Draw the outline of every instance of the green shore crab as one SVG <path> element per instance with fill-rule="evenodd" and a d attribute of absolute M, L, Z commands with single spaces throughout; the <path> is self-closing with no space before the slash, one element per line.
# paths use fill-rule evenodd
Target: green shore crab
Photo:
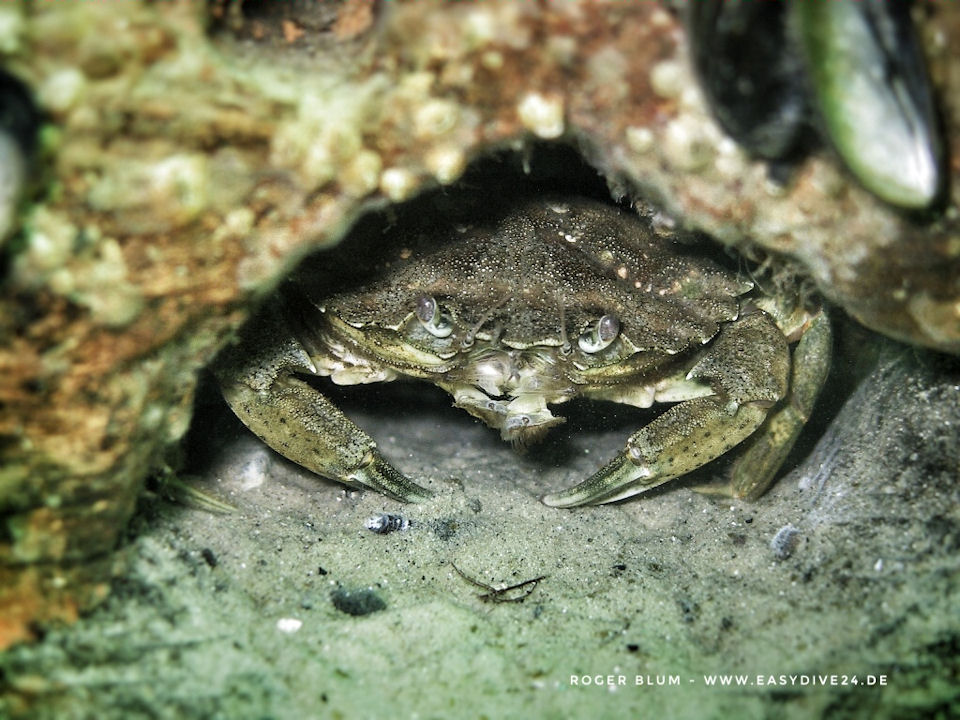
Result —
<path fill-rule="evenodd" d="M 806 309 L 796 293 L 770 294 L 671 236 L 659 233 L 638 217 L 599 202 L 576 198 L 520 200 L 474 226 L 438 225 L 447 242 L 428 251 L 418 251 L 416 238 L 401 238 L 405 248 L 398 262 L 381 263 L 378 273 L 360 287 L 329 294 L 299 284 L 294 292 L 283 292 L 247 328 L 243 338 L 219 364 L 217 373 L 226 401 L 245 424 L 276 451 L 316 473 L 353 487 L 369 487 L 404 501 L 423 500 L 432 493 L 401 474 L 380 454 L 374 441 L 300 375 L 328 376 L 335 384 L 360 384 L 410 378 L 431 382 L 449 392 L 457 405 L 519 445 L 531 442 L 562 421 L 549 408 L 579 396 L 647 408 L 656 402 L 672 406 L 629 438 L 622 453 L 578 486 L 543 498 L 548 506 L 567 507 L 620 500 L 679 477 L 741 445 L 726 493 L 754 498 L 767 488 L 808 417 L 828 368 L 831 340 L 829 324 L 822 311 Z"/>

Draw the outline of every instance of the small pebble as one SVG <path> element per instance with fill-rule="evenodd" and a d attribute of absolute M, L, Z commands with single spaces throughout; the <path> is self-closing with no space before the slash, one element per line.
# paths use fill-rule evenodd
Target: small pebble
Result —
<path fill-rule="evenodd" d="M 335 608 L 352 616 L 362 616 L 386 609 L 386 602 L 373 590 L 368 588 L 353 590 L 339 588 L 331 591 L 331 601 Z"/>

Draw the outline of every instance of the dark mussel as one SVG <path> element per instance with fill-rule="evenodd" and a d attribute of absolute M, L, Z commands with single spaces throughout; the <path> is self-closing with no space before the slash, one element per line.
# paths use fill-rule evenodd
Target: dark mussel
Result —
<path fill-rule="evenodd" d="M 725 131 L 752 154 L 770 160 L 784 158 L 794 146 L 807 114 L 807 96 L 804 91 L 803 66 L 799 53 L 783 51 L 788 42 L 787 17 L 784 3 L 762 1 L 696 0 L 689 3 L 687 19 L 693 60 L 705 94 L 716 118 Z"/>
<path fill-rule="evenodd" d="M 25 84 L 13 75 L 0 68 L 0 242 L 12 229 L 17 208 L 28 174 L 28 169 L 34 156 L 40 117 L 32 96 Z"/>
<path fill-rule="evenodd" d="M 688 21 L 694 63 L 713 112 L 724 129 L 754 155 L 768 159 L 783 158 L 792 148 L 807 118 L 806 107 L 816 111 L 814 125 L 823 131 L 849 169 L 865 187 L 886 202 L 908 209 L 922 209 L 934 203 L 944 190 L 943 151 L 930 81 L 906 0 L 767 2 L 760 0 L 698 0 L 689 4 Z"/>

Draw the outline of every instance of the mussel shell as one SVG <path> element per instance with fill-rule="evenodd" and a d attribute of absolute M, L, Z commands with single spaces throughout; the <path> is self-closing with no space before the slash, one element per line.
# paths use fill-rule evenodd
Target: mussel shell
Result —
<path fill-rule="evenodd" d="M 800 54 L 790 49 L 791 39 L 788 29 L 788 3 L 751 0 L 697 0 L 688 4 L 686 20 L 694 66 L 705 94 L 717 120 L 727 133 L 752 154 L 767 159 L 779 159 L 788 154 L 798 139 L 808 113 L 803 63 Z"/>
<path fill-rule="evenodd" d="M 23 194 L 23 189 L 29 175 L 29 168 L 35 152 L 38 128 L 40 124 L 39 112 L 26 85 L 14 76 L 0 69 L 0 243 L 10 234 L 15 226 L 17 207 Z"/>
<path fill-rule="evenodd" d="M 38 129 L 41 121 L 39 111 L 27 86 L 18 78 L 0 68 L 0 131 L 10 137 L 16 144 L 24 156 L 31 157 L 35 149 Z"/>
<path fill-rule="evenodd" d="M 797 2 L 790 5 L 810 84 L 826 133 L 849 169 L 868 190 L 893 205 L 911 209 L 926 208 L 944 191 L 943 144 L 923 52 L 912 24 L 909 3 L 904 0 L 858 0 L 854 2 Z"/>

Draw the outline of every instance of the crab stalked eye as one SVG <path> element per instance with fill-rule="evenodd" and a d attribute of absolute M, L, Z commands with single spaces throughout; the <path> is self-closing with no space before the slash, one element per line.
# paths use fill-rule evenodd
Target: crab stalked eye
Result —
<path fill-rule="evenodd" d="M 433 297 L 429 296 L 420 296 L 416 301 L 416 306 L 415 313 L 419 321 L 429 333 L 438 338 L 445 338 L 451 335 L 453 329 L 452 325 L 442 312 L 439 305 Z"/>
<path fill-rule="evenodd" d="M 608 344 L 616 338 L 620 331 L 620 323 L 616 316 L 607 314 L 601 317 L 597 325 L 597 334 L 601 342 Z"/>
<path fill-rule="evenodd" d="M 616 315 L 604 314 L 592 328 L 581 334 L 578 340 L 578 344 L 581 350 L 587 353 L 597 353 L 607 348 L 616 338 L 620 331 L 620 323 Z"/>
<path fill-rule="evenodd" d="M 433 321 L 438 311 L 438 306 L 434 298 L 429 296 L 420 296 L 416 301 L 416 314 L 421 323 L 425 324 Z"/>

